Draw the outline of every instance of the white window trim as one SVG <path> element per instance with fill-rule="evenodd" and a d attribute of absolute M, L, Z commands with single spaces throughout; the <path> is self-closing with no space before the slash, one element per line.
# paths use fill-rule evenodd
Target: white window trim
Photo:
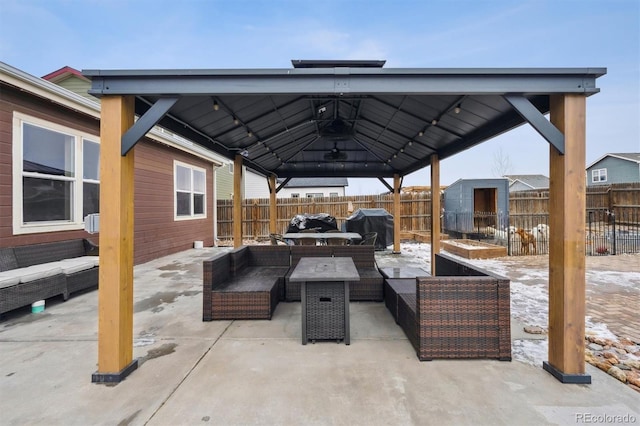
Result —
<path fill-rule="evenodd" d="M 207 173 L 206 169 L 176 160 L 174 160 L 173 169 L 174 185 L 173 192 L 174 208 L 173 206 L 174 217 L 174 221 L 197 220 L 207 218 Z M 184 215 L 177 216 L 177 176 L 176 169 L 179 166 L 190 169 L 191 173 L 191 195 L 194 195 L 193 186 L 193 170 L 203 172 L 205 181 L 203 196 L 204 194 L 204 210 L 203 214 L 194 215 L 193 212 L 190 216 Z M 191 205 L 193 211 L 193 201 Z"/>
<path fill-rule="evenodd" d="M 592 170 L 592 183 L 596 183 L 607 182 L 608 178 L 607 168 L 599 168 L 601 169 L 596 169 Z M 604 175 L 605 179 L 603 180 L 599 179 Z"/>
<path fill-rule="evenodd" d="M 18 112 L 13 111 L 12 152 L 13 160 L 12 170 L 13 184 L 13 203 L 12 207 L 13 219 L 13 234 L 16 235 L 64 231 L 84 229 L 83 207 L 82 203 L 83 197 L 83 171 L 82 140 L 86 139 L 99 144 L 101 140 L 98 136 Z M 39 176 L 39 173 L 23 173 L 23 136 L 22 127 L 23 123 L 41 127 L 45 129 L 70 135 L 74 137 L 74 168 L 75 176 L 71 178 L 60 177 L 60 180 L 74 180 L 74 197 L 72 221 L 51 221 L 25 224 L 23 220 L 23 176 Z"/>

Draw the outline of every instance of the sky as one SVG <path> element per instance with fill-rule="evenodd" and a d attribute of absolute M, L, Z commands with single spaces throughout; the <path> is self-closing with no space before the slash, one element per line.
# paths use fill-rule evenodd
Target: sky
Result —
<path fill-rule="evenodd" d="M 587 166 L 607 153 L 640 152 L 640 0 L 353 0 L 349 1 L 273 0 L 268 1 L 224 0 L 0 0 L 0 60 L 27 73 L 40 77 L 65 66 L 78 69 L 291 68 L 291 59 L 384 59 L 386 68 L 414 68 L 605 67 L 608 73 L 595 81 L 601 92 L 587 99 Z M 459 179 L 496 177 L 502 174 L 549 174 L 549 144 L 527 124 L 441 162 L 441 185 L 448 185 Z M 386 188 L 375 179 L 349 179 L 348 195 L 384 192 Z M 430 171 L 428 167 L 403 178 L 403 186 L 430 185 Z"/>

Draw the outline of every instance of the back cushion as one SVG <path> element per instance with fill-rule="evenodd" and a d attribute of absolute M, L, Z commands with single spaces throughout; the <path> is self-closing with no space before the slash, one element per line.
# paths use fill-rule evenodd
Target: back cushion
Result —
<path fill-rule="evenodd" d="M 0 272 L 15 269 L 19 267 L 16 259 L 14 253 L 13 248 L 0 248 Z"/>
<path fill-rule="evenodd" d="M 74 240 L 56 242 L 14 247 L 15 256 L 19 266 L 24 267 L 39 264 L 57 261 L 62 259 L 83 256 L 84 254 L 84 244 L 82 239 Z"/>
<path fill-rule="evenodd" d="M 274 267 L 278 266 L 287 267 L 290 265 L 290 247 L 281 245 L 276 246 L 270 245 L 256 245 L 252 246 L 248 246 L 249 254 L 249 266 L 270 266 Z"/>
<path fill-rule="evenodd" d="M 290 246 L 291 252 L 291 266 L 296 267 L 299 261 L 302 257 L 332 257 L 333 253 L 332 247 L 338 247 L 336 246 L 306 246 L 301 245 L 297 246 Z"/>
<path fill-rule="evenodd" d="M 356 245 L 352 246 L 333 246 L 333 255 L 336 257 L 351 257 L 356 267 L 365 268 L 375 267 L 375 252 L 374 254 L 375 247 L 372 245 Z"/>

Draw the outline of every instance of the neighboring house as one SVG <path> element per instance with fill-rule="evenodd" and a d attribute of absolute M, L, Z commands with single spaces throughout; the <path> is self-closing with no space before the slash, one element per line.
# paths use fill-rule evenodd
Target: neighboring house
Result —
<path fill-rule="evenodd" d="M 618 183 L 629 183 L 640 182 L 640 153 L 610 153 L 603 156 L 588 166 L 586 170 L 587 186 L 608 185 Z"/>
<path fill-rule="evenodd" d="M 78 238 L 86 238 L 99 242 L 99 234 L 91 235 L 84 231 L 84 217 L 91 213 L 99 213 L 100 165 L 100 105 L 98 100 L 84 97 L 48 81 L 33 76 L 0 62 L 0 141 L 0 247 L 5 247 Z M 205 245 L 213 245 L 215 228 L 215 168 L 221 165 L 210 151 L 154 128 L 135 148 L 134 264 L 140 263 L 192 247 L 194 241 L 204 241 Z"/>
<path fill-rule="evenodd" d="M 345 189 L 348 185 L 348 178 L 292 178 L 277 194 L 277 198 L 304 198 L 327 197 L 338 197 L 345 196 Z M 284 179 L 279 179 L 278 184 L 282 183 Z"/>
<path fill-rule="evenodd" d="M 537 174 L 535 175 L 505 175 L 504 177 L 509 180 L 509 192 L 532 190 L 541 189 L 539 190 L 549 189 L 549 178 L 546 176 Z"/>

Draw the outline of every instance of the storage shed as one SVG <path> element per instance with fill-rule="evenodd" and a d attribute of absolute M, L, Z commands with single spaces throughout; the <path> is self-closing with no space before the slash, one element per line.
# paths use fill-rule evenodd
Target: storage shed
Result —
<path fill-rule="evenodd" d="M 483 234 L 487 233 L 486 227 L 490 226 L 499 229 L 503 229 L 508 226 L 509 194 L 509 181 L 505 178 L 492 178 L 488 179 L 461 179 L 455 182 L 444 191 L 444 231 L 465 234 L 474 233 Z"/>

